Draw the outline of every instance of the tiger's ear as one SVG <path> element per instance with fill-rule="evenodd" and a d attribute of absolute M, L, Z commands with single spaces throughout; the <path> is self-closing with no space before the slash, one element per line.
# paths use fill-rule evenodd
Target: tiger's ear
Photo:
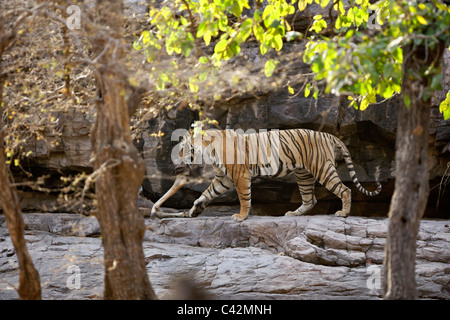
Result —
<path fill-rule="evenodd" d="M 192 139 L 196 138 L 201 137 L 203 136 L 204 132 L 201 128 L 202 127 L 195 127 L 194 129 L 190 130 L 191 136 Z"/>
<path fill-rule="evenodd" d="M 190 128 L 189 132 L 191 140 L 193 141 L 193 139 L 197 136 L 195 132 L 195 130 L 191 129 Z"/>

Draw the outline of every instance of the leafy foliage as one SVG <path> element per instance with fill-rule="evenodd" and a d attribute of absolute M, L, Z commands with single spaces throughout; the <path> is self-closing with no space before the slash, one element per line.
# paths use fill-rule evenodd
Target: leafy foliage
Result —
<path fill-rule="evenodd" d="M 314 76 L 313 82 L 304 90 L 307 97 L 313 88 L 315 99 L 318 95 L 320 82 L 326 82 L 325 93 L 349 95 L 350 105 L 363 110 L 377 101 L 377 95 L 386 99 L 401 93 L 403 66 L 403 47 L 411 42 L 414 47 L 425 46 L 431 49 L 440 42 L 448 44 L 450 29 L 450 9 L 439 0 L 423 3 L 416 0 L 402 0 L 396 1 L 382 0 L 372 4 L 367 0 L 352 0 L 346 6 L 342 0 L 331 2 L 327 0 L 268 0 L 266 4 L 256 0 L 255 10 L 250 10 L 248 0 L 175 0 L 168 6 L 150 9 L 151 29 L 143 32 L 133 47 L 144 50 L 149 62 L 155 59 L 163 47 L 168 56 L 182 55 L 186 58 L 195 56 L 196 63 L 186 84 L 192 93 L 197 93 L 200 87 L 218 72 L 223 61 L 229 60 L 239 54 L 243 45 L 250 40 L 258 42 L 260 54 L 264 56 L 269 50 L 279 51 L 283 48 L 284 38 L 291 42 L 303 36 L 290 27 L 287 17 L 315 2 L 323 8 L 330 7 L 338 18 L 325 19 L 322 15 L 315 15 L 309 30 L 310 36 L 302 59 L 311 65 Z M 428 100 L 435 90 L 442 90 L 441 83 L 442 76 L 438 60 L 429 65 L 423 65 L 419 74 L 410 74 L 411 77 L 431 79 L 423 95 L 424 102 Z M 169 84 L 180 86 L 180 78 L 175 76 L 178 61 L 174 58 L 170 67 L 156 74 L 157 89 L 162 90 Z M 265 62 L 264 73 L 267 77 L 273 76 L 278 64 L 276 59 L 270 58 Z M 408 107 L 411 98 L 404 96 L 403 100 Z"/>
<path fill-rule="evenodd" d="M 413 0 L 391 1 L 383 0 L 371 5 L 367 0 L 360 0 L 352 3 L 348 9 L 339 8 L 339 15 L 335 23 L 336 36 L 330 37 L 321 36 L 311 37 L 304 55 L 304 61 L 311 64 L 316 81 L 324 79 L 327 84 L 325 92 L 348 95 L 352 105 L 356 108 L 365 109 L 372 103 L 377 103 L 376 96 L 388 98 L 401 92 L 402 76 L 407 71 L 409 77 L 417 79 L 431 79 L 425 89 L 421 99 L 428 101 L 435 90 L 442 90 L 441 82 L 442 76 L 440 65 L 440 61 L 433 61 L 430 65 L 424 64 L 420 69 L 419 74 L 413 74 L 411 70 L 403 70 L 403 47 L 411 43 L 414 49 L 423 46 L 431 50 L 440 42 L 448 45 L 450 34 L 450 9 L 444 4 L 437 0 L 430 3 L 423 3 Z M 376 11 L 376 22 L 380 27 L 380 31 L 367 33 L 366 28 L 370 27 L 368 9 Z M 318 17 L 311 29 L 319 33 L 323 29 L 315 24 L 321 19 Z M 411 102 L 410 97 L 403 96 L 404 103 L 408 107 Z"/>
<path fill-rule="evenodd" d="M 450 91 L 449 91 L 446 96 L 446 98 L 440 105 L 440 112 L 443 113 L 444 118 L 445 120 L 450 119 Z"/>
<path fill-rule="evenodd" d="M 201 87 L 215 84 L 211 80 L 217 75 L 223 62 L 231 59 L 239 54 L 243 45 L 251 38 L 259 43 L 260 54 L 264 55 L 271 50 L 278 51 L 282 49 L 286 32 L 291 32 L 291 28 L 285 17 L 295 12 L 295 7 L 284 0 L 269 0 L 267 5 L 262 9 L 262 1 L 257 1 L 257 10 L 251 11 L 247 0 L 219 0 L 209 1 L 177 0 L 159 8 L 154 7 L 149 11 L 151 25 L 150 30 L 143 31 L 140 37 L 134 44 L 135 49 L 144 51 L 147 59 L 150 64 L 162 54 L 166 54 L 165 60 L 170 59 L 172 64 L 164 66 L 164 71 L 158 69 L 157 65 L 152 71 L 152 75 L 157 83 L 156 90 L 165 90 L 169 84 L 175 87 L 187 86 L 192 94 L 197 93 Z M 179 54 L 190 60 L 193 67 L 185 84 L 179 75 Z M 265 62 L 264 73 L 267 77 L 272 76 L 279 62 L 273 58 Z M 297 37 L 292 32 L 290 37 Z M 161 52 L 164 47 L 166 52 Z M 234 83 L 239 80 L 234 78 Z"/>

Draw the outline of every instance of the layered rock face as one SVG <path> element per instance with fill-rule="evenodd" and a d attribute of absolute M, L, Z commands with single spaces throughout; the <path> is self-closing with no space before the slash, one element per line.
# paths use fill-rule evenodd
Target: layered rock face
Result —
<path fill-rule="evenodd" d="M 266 80 L 261 78 L 260 82 L 250 83 L 256 89 L 248 94 L 239 89 L 223 95 L 219 101 L 203 102 L 203 117 L 217 120 L 221 129 L 252 129 L 259 130 L 305 128 L 329 132 L 339 137 L 349 148 L 359 179 L 367 189 L 375 188 L 375 173 L 380 170 L 380 180 L 383 184 L 383 192 L 375 198 L 370 199 L 359 194 L 353 186 L 344 162 L 340 161 L 338 170 L 341 178 L 352 190 L 353 200 L 352 215 L 369 215 L 386 216 L 388 209 L 388 204 L 393 193 L 395 165 L 394 160 L 397 119 L 397 109 L 403 106 L 398 96 L 386 101 L 381 101 L 364 111 L 348 108 L 348 101 L 346 97 L 337 97 L 333 95 L 320 95 L 317 101 L 310 97 L 304 98 L 304 80 L 293 81 L 294 95 L 290 94 L 286 86 L 281 89 L 271 89 Z M 146 180 L 143 184 L 145 193 L 151 200 L 156 201 L 171 185 L 170 149 L 178 142 L 171 141 L 171 135 L 174 129 L 182 128 L 189 129 L 192 121 L 199 118 L 196 112 L 180 108 L 174 108 L 167 112 L 163 112 L 159 119 L 150 121 L 143 135 L 144 140 L 143 153 L 147 163 L 147 172 L 151 179 Z M 450 88 L 450 52 L 446 51 L 442 62 L 444 75 L 442 92 L 436 92 L 430 104 L 431 119 L 430 130 L 429 165 L 431 193 L 426 215 L 430 217 L 449 217 L 450 203 L 444 177 L 448 176 L 450 159 L 450 122 L 444 120 L 438 109 L 438 105 Z M 285 179 L 257 179 L 252 186 L 252 203 L 256 214 L 280 214 L 299 206 L 300 199 L 295 180 L 293 177 Z M 208 185 L 213 174 L 206 168 L 200 168 L 193 174 L 198 178 L 190 185 L 184 188 L 166 204 L 179 208 L 186 208 L 191 206 L 193 202 Z M 307 6 L 306 11 L 298 12 L 288 19 L 294 31 L 304 32 L 308 29 L 314 16 L 319 14 L 328 19 L 331 11 L 313 3 Z M 260 55 L 258 47 L 250 43 L 244 48 L 239 56 L 229 63 L 233 66 L 249 65 L 251 70 L 261 68 L 269 57 Z M 315 192 L 319 202 L 313 213 L 331 213 L 339 208 L 339 200 L 318 184 Z M 310 72 L 309 66 L 303 63 L 301 55 L 288 61 L 288 68 L 280 68 L 288 77 L 306 75 Z M 283 55 L 304 51 L 304 43 L 298 42 L 293 44 L 287 42 L 283 47 Z M 216 199 L 215 203 L 237 203 L 237 197 L 234 190 Z M 152 137 L 151 133 L 161 131 L 165 135 L 161 138 Z"/>
<path fill-rule="evenodd" d="M 304 97 L 302 93 L 292 96 L 286 91 L 268 92 L 256 97 L 247 97 L 235 98 L 221 104 L 217 103 L 209 109 L 210 117 L 216 119 L 223 128 L 247 130 L 305 128 L 329 132 L 339 137 L 347 146 L 352 156 L 358 178 L 366 189 L 375 190 L 375 174 L 379 168 L 383 189 L 382 193 L 374 198 L 365 197 L 357 191 L 350 179 L 346 165 L 343 161 L 338 162 L 338 171 L 341 178 L 352 189 L 353 203 L 351 215 L 371 215 L 385 216 L 388 210 L 389 202 L 393 192 L 395 167 L 394 159 L 397 116 L 397 108 L 402 107 L 398 97 L 371 107 L 362 112 L 346 106 L 347 102 L 337 96 L 319 97 L 316 105 L 314 100 Z M 172 110 L 170 116 L 163 117 L 161 121 L 150 121 L 148 128 L 144 133 L 143 154 L 147 164 L 147 174 L 151 177 L 144 182 L 145 193 L 152 201 L 156 201 L 173 183 L 170 154 L 171 150 L 178 142 L 171 141 L 171 135 L 174 129 L 181 128 L 189 129 L 185 119 L 195 119 L 195 112 L 184 110 Z M 444 121 L 436 104 L 431 108 L 432 120 L 430 131 L 429 162 L 431 193 L 426 216 L 448 218 L 450 207 L 447 186 L 441 182 L 449 175 L 450 151 L 450 121 Z M 268 213 L 280 214 L 298 207 L 301 202 L 295 178 L 291 177 L 282 179 L 257 178 L 252 184 L 252 205 L 269 206 Z M 206 166 L 198 168 L 193 174 L 196 179 L 166 203 L 179 208 L 188 208 L 199 195 L 206 189 L 212 178 L 212 172 Z M 312 213 L 330 213 L 339 209 L 339 200 L 317 183 L 316 194 L 318 200 L 317 209 Z M 215 200 L 215 203 L 237 203 L 237 196 L 233 190 Z M 152 137 L 151 133 L 161 130 L 165 135 L 161 138 Z"/>
<path fill-rule="evenodd" d="M 358 178 L 368 190 L 375 189 L 375 172 L 380 168 L 380 180 L 383 185 L 383 192 L 375 198 L 366 198 L 355 189 L 343 160 L 338 163 L 338 171 L 342 181 L 352 188 L 353 200 L 352 215 L 374 215 L 385 216 L 388 210 L 388 204 L 393 191 L 395 141 L 397 110 L 400 102 L 395 98 L 361 112 L 345 106 L 339 97 L 319 97 L 317 104 L 301 94 L 294 96 L 284 92 L 267 92 L 257 97 L 236 98 L 221 104 L 217 104 L 209 110 L 211 118 L 216 118 L 223 127 L 246 130 L 304 128 L 326 131 L 338 136 L 347 146 L 352 156 Z M 58 136 L 48 136 L 49 141 L 58 140 L 57 145 L 40 141 L 30 142 L 26 149 L 34 152 L 28 161 L 32 172 L 50 174 L 46 179 L 46 185 L 59 184 L 59 172 L 69 172 L 92 171 L 90 164 L 91 148 L 89 134 L 94 117 L 90 114 L 70 110 L 58 114 Z M 188 128 L 199 117 L 194 111 L 185 108 L 172 110 L 160 119 L 156 118 L 148 121 L 140 142 L 141 151 L 147 165 L 147 178 L 143 181 L 144 194 L 154 202 L 171 187 L 173 181 L 171 151 L 177 142 L 171 141 L 171 134 L 175 129 Z M 444 121 L 436 105 L 431 108 L 432 117 L 429 153 L 429 165 L 431 194 L 426 216 L 447 218 L 450 211 L 449 192 L 445 177 L 449 176 L 450 150 L 450 122 Z M 252 185 L 252 198 L 256 214 L 280 214 L 298 207 L 301 202 L 295 178 L 291 177 L 281 179 L 257 178 Z M 194 180 L 168 201 L 167 205 L 179 208 L 188 208 L 210 183 L 213 174 L 208 166 L 200 166 L 193 171 Z M 339 209 L 339 200 L 317 183 L 316 196 L 319 201 L 315 213 L 330 213 Z M 39 203 L 50 203 L 46 207 L 51 208 L 55 197 L 39 193 L 31 195 L 24 193 L 21 198 L 24 210 L 39 210 Z M 237 204 L 236 191 L 230 191 L 215 200 L 217 204 Z M 161 137 L 153 137 L 152 133 L 160 131 L 165 134 Z M 270 209 L 265 213 L 258 208 L 268 205 Z"/>
<path fill-rule="evenodd" d="M 383 254 L 388 220 L 383 218 L 316 216 L 288 217 L 262 217 L 252 216 L 240 224 L 229 219 L 232 212 L 228 212 L 226 217 L 207 217 L 188 219 L 146 219 L 147 230 L 144 237 L 144 249 L 150 281 L 159 298 L 176 298 L 180 292 L 177 283 L 182 279 L 188 279 L 203 290 L 208 298 L 233 299 L 377 299 L 381 298 Z M 25 214 L 26 236 L 29 251 L 40 274 L 44 299 L 101 299 L 103 290 L 103 247 L 98 236 L 100 232 L 96 218 L 70 214 Z M 417 245 L 416 279 L 419 297 L 425 299 L 450 299 L 450 250 L 448 244 L 450 240 L 450 229 L 448 220 L 422 220 Z M 16 257 L 6 229 L 4 218 L 0 215 L 0 278 L 0 299 L 14 299 L 18 297 L 13 287 L 18 282 L 18 270 Z"/>
<path fill-rule="evenodd" d="M 285 85 L 274 89 L 269 86 L 254 84 L 255 90 L 245 93 L 236 90 L 225 94 L 217 101 L 203 101 L 203 117 L 217 120 L 221 128 L 240 129 L 247 130 L 305 128 L 329 132 L 339 137 L 348 147 L 354 162 L 358 178 L 369 191 L 375 188 L 375 174 L 379 168 L 383 190 L 381 194 L 374 198 L 365 197 L 354 188 L 343 160 L 337 164 L 340 178 L 352 189 L 353 204 L 351 215 L 386 216 L 393 191 L 395 166 L 394 162 L 397 110 L 401 104 L 398 96 L 377 104 L 362 112 L 348 107 L 348 98 L 320 94 L 317 101 L 310 97 L 304 98 L 304 81 L 292 83 L 295 94 L 290 94 Z M 20 163 L 36 176 L 45 175 L 44 184 L 51 189 L 61 186 L 60 176 L 92 171 L 89 161 L 91 154 L 89 134 L 95 115 L 94 110 L 86 112 L 73 108 L 65 111 L 57 111 L 51 115 L 56 119 L 50 128 L 43 128 L 44 139 L 30 140 L 24 148 L 24 154 L 31 150 L 31 156 Z M 194 121 L 199 119 L 198 111 L 175 105 L 169 111 L 162 107 L 157 116 L 143 123 L 142 136 L 137 144 L 146 162 L 147 174 L 143 183 L 144 195 L 154 202 L 173 184 L 171 152 L 176 142 L 170 140 L 174 129 L 189 129 Z M 431 119 L 429 154 L 429 164 L 431 195 L 425 216 L 449 218 L 450 206 L 448 179 L 450 172 L 450 121 L 444 121 L 437 107 L 450 87 L 450 52 L 446 50 L 443 59 L 443 91 L 435 94 L 430 104 Z M 274 180 L 265 178 L 257 179 L 252 184 L 253 214 L 278 215 L 298 207 L 301 200 L 295 180 L 293 176 L 289 178 Z M 165 204 L 178 208 L 189 208 L 197 197 L 206 189 L 212 178 L 211 170 L 206 166 L 193 171 L 194 180 Z M 21 204 L 24 211 L 60 211 L 62 207 L 56 204 L 57 193 L 44 194 L 24 188 L 21 194 Z M 329 10 L 312 3 L 305 11 L 295 14 L 289 20 L 294 30 L 302 32 L 307 29 L 313 16 L 319 14 L 328 17 Z M 340 200 L 317 184 L 316 193 L 318 203 L 312 213 L 332 213 L 340 208 Z M 266 57 L 259 54 L 259 49 L 249 43 L 232 64 L 245 63 L 256 69 L 264 65 Z M 146 1 L 125 1 L 126 15 L 136 22 L 138 17 L 144 17 L 147 10 Z M 301 75 L 309 73 L 309 66 L 303 63 L 301 57 L 289 62 L 289 68 L 282 71 L 291 76 Z M 304 42 L 285 43 L 282 55 L 303 51 Z M 217 199 L 216 204 L 237 204 L 236 192 L 232 190 Z M 20 176 L 24 171 L 14 167 L 17 181 L 22 182 Z M 163 137 L 154 137 L 155 132 L 164 133 Z M 142 25 L 131 26 L 140 31 Z"/>
<path fill-rule="evenodd" d="M 268 129 L 308 128 L 330 132 L 341 138 L 350 151 L 359 180 L 369 191 L 375 188 L 375 172 L 380 168 L 380 180 L 383 185 L 383 192 L 375 198 L 365 197 L 356 190 L 349 176 L 344 161 L 338 162 L 338 171 L 341 178 L 352 190 L 353 200 L 352 215 L 386 215 L 393 190 L 396 117 L 399 101 L 395 98 L 362 112 L 344 106 L 338 97 L 319 98 L 317 104 L 300 94 L 293 97 L 287 92 L 270 92 L 257 97 L 241 99 L 237 98 L 209 110 L 212 117 L 231 128 L 250 129 Z M 92 114 L 81 113 L 73 109 L 58 113 L 59 124 L 56 128 L 58 135 L 49 135 L 46 140 L 31 142 L 25 147 L 33 152 L 27 163 L 32 172 L 49 174 L 45 181 L 48 186 L 60 184 L 59 173 L 92 171 L 89 161 L 91 154 L 89 133 L 94 118 Z M 139 145 L 147 165 L 147 178 L 143 181 L 144 194 L 154 202 L 173 184 L 171 152 L 177 142 L 171 141 L 171 134 L 176 129 L 189 127 L 198 117 L 194 111 L 185 108 L 172 110 L 160 119 L 151 119 L 144 131 Z M 450 123 L 443 120 L 436 106 L 431 109 L 432 116 L 429 157 L 430 184 L 432 188 L 426 216 L 447 218 L 450 211 L 450 199 L 445 178 L 449 175 L 450 151 Z M 280 214 L 298 207 L 301 201 L 295 178 L 291 177 L 281 179 L 257 178 L 252 183 L 252 202 L 255 214 Z M 197 197 L 204 191 L 211 181 L 212 173 L 209 166 L 201 166 L 193 170 L 193 181 L 167 202 L 167 205 L 179 208 L 189 208 Z M 339 209 L 340 201 L 317 183 L 316 190 L 317 203 L 314 213 L 330 213 Z M 21 197 L 24 211 L 39 210 L 44 202 L 50 211 L 57 197 L 41 193 L 25 193 Z M 237 195 L 233 189 L 215 200 L 215 204 L 237 204 Z M 151 135 L 160 130 L 165 134 L 160 138 Z M 268 204 L 271 208 L 265 212 L 261 209 Z"/>

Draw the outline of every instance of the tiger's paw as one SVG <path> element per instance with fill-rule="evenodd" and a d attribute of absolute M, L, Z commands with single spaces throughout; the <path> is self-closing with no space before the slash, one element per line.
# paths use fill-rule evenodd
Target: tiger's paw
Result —
<path fill-rule="evenodd" d="M 289 211 L 285 213 L 285 216 L 298 216 L 303 215 L 310 211 L 314 206 L 317 202 L 315 198 L 314 198 L 310 204 L 302 204 L 297 210 L 293 211 Z"/>
<path fill-rule="evenodd" d="M 199 213 L 194 212 L 192 211 L 188 211 L 190 212 L 185 212 L 185 217 L 191 218 L 195 218 L 199 216 L 201 214 Z"/>
<path fill-rule="evenodd" d="M 344 210 L 340 210 L 336 212 L 335 215 L 339 217 L 347 217 L 349 213 L 347 212 L 342 211 Z"/>
<path fill-rule="evenodd" d="M 241 222 L 245 220 L 247 217 L 248 216 L 244 216 L 240 214 L 234 214 L 230 217 L 237 222 Z"/>

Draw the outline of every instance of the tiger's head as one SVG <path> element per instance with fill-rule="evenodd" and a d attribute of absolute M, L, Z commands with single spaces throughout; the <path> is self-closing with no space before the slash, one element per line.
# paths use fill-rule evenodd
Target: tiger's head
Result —
<path fill-rule="evenodd" d="M 195 165 L 202 164 L 203 148 L 204 148 L 203 141 L 201 134 L 192 129 L 187 131 L 182 135 L 179 143 L 173 148 L 172 153 L 172 161 L 174 165 L 174 170 L 172 171 L 176 174 L 179 174 L 191 169 Z"/>
<path fill-rule="evenodd" d="M 223 143 L 225 142 L 223 130 L 214 129 L 202 130 L 201 126 L 193 126 L 192 130 L 185 130 L 176 132 L 176 134 L 172 136 L 174 141 L 180 141 L 172 150 L 172 161 L 177 169 L 181 165 L 187 166 L 190 168 L 193 166 L 216 163 L 220 157 L 219 155 L 223 153 L 224 147 Z"/>

